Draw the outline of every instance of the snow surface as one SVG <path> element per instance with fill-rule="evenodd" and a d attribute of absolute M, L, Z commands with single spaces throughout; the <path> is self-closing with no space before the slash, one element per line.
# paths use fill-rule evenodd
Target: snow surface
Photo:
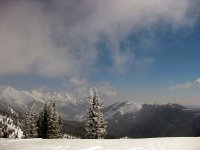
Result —
<path fill-rule="evenodd" d="M 46 140 L 42 139 L 9 139 L 0 139 L 0 149 L 3 150 L 200 150 L 200 137 L 179 137 L 175 138 L 160 138 L 138 139 L 119 139 L 113 140 L 109 139 L 105 140 L 98 140 L 76 139 L 55 139 L 57 140 L 51 139 Z"/>

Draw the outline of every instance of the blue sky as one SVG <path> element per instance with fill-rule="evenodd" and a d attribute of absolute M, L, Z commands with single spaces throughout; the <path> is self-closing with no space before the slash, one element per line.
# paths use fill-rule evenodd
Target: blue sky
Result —
<path fill-rule="evenodd" d="M 200 13 L 199 9 L 200 5 L 199 0 L 182 0 L 174 1 L 150 0 L 144 3 L 138 0 L 127 0 L 123 1 L 117 0 L 105 1 L 107 0 L 97 1 L 85 0 L 80 2 L 75 0 L 64 1 L 60 0 L 44 1 L 39 0 L 35 1 L 19 0 L 18 2 L 10 0 L 1 0 L 0 29 L 0 51 L 1 55 L 0 66 L 0 85 L 9 85 L 21 90 L 44 88 L 58 90 L 73 90 L 78 89 L 81 95 L 89 86 L 93 85 L 99 87 L 104 93 L 106 102 L 110 102 L 122 100 L 132 100 L 142 102 L 149 102 L 162 103 L 173 102 L 190 105 L 196 104 L 200 104 L 200 81 L 197 80 L 200 78 Z"/>

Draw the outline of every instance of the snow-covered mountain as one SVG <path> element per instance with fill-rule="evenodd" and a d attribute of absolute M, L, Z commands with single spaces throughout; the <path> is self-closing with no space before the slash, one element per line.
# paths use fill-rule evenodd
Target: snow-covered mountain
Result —
<path fill-rule="evenodd" d="M 47 100 L 52 96 L 56 97 L 58 110 L 59 110 L 62 115 L 64 119 L 71 120 L 82 120 L 83 116 L 86 112 L 87 105 L 86 100 L 76 97 L 65 92 L 61 92 L 51 91 L 51 92 L 43 90 L 38 90 L 26 91 L 18 90 L 12 87 L 8 86 L 0 86 L 0 102 L 10 107 L 19 112 L 24 112 L 26 106 L 30 106 L 34 104 L 36 104 L 36 108 L 38 112 L 42 109 L 45 102 Z"/>
<path fill-rule="evenodd" d="M 122 115 L 120 116 L 127 114 L 136 113 L 140 111 L 142 107 L 142 104 L 141 103 L 137 103 L 132 101 L 126 101 L 124 102 L 118 102 L 106 107 L 104 110 L 104 115 L 106 119 L 107 119 L 111 118 L 116 115 Z"/>
<path fill-rule="evenodd" d="M 104 116 L 108 123 L 108 132 L 115 137 L 122 137 L 129 134 L 130 129 L 134 123 L 137 117 L 143 106 L 143 104 L 134 102 L 132 101 L 127 101 L 123 102 L 118 102 L 104 108 Z"/>

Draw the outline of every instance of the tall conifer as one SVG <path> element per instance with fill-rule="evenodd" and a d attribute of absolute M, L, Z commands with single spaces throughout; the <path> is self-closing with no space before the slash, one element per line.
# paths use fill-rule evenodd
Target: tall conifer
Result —
<path fill-rule="evenodd" d="M 87 138 L 96 139 L 104 139 L 107 134 L 106 127 L 107 129 L 107 122 L 104 120 L 102 111 L 103 107 L 103 103 L 99 96 L 96 88 L 91 88 L 89 92 L 88 103 L 88 114 L 85 125 L 85 128 L 87 132 Z"/>

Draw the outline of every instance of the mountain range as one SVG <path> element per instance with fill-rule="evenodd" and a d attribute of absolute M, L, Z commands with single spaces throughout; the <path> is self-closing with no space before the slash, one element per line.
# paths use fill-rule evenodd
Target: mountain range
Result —
<path fill-rule="evenodd" d="M 82 99 L 73 95 L 71 95 L 66 92 L 67 93 L 61 92 L 54 92 L 56 91 L 51 92 L 42 90 L 40 91 L 32 90 L 34 91 L 26 91 L 18 90 L 12 87 L 8 86 L 0 86 L 0 102 L 5 104 L 17 111 L 21 113 L 23 113 L 26 107 L 30 107 L 34 104 L 36 105 L 36 109 L 39 113 L 41 111 L 46 100 L 47 100 L 52 96 L 56 97 L 57 104 L 58 110 L 61 114 L 64 119 L 67 120 L 78 121 L 82 121 L 87 111 L 87 101 L 86 99 Z M 130 101 L 125 101 L 127 102 L 117 102 L 104 108 L 104 114 L 106 119 L 112 118 L 112 117 L 121 114 L 119 115 L 124 115 L 124 114 L 137 112 L 142 108 L 142 104 Z"/>
<path fill-rule="evenodd" d="M 56 91 L 51 92 L 42 90 L 40 91 L 32 90 L 34 91 L 26 91 L 18 90 L 12 87 L 8 86 L 0 86 L 0 102 L 1 102 L 9 106 L 15 110 L 19 112 L 23 113 L 25 109 L 27 106 L 29 107 L 35 104 L 36 105 L 36 109 L 39 113 L 41 111 L 46 100 L 47 100 L 52 96 L 56 97 L 57 102 L 57 106 L 59 111 L 64 119 L 69 120 L 75 120 L 77 121 L 82 120 L 83 116 L 86 112 L 87 108 L 87 104 L 85 100 L 80 99 L 82 98 L 76 97 L 67 93 L 61 92 L 63 93 L 55 92 Z"/>
<path fill-rule="evenodd" d="M 147 104 L 139 103 L 131 101 L 126 101 L 122 102 L 117 102 L 105 107 L 103 110 L 104 116 L 108 123 L 108 132 L 109 136 L 106 138 L 114 138 L 129 137 L 134 138 L 155 137 L 178 136 L 200 136 L 200 111 L 199 107 L 195 106 L 190 106 L 188 107 L 177 104 Z M 66 92 L 52 92 L 41 90 L 26 91 L 18 90 L 12 87 L 8 86 L 0 86 L 0 113 L 12 114 L 10 116 L 17 116 L 19 114 L 23 113 L 26 107 L 30 107 L 34 104 L 36 105 L 36 109 L 39 113 L 41 111 L 46 100 L 52 96 L 56 97 L 57 101 L 57 107 L 62 116 L 64 125 L 64 132 L 81 137 L 84 137 L 85 133 L 83 120 L 87 112 L 87 100 L 77 97 Z"/>

